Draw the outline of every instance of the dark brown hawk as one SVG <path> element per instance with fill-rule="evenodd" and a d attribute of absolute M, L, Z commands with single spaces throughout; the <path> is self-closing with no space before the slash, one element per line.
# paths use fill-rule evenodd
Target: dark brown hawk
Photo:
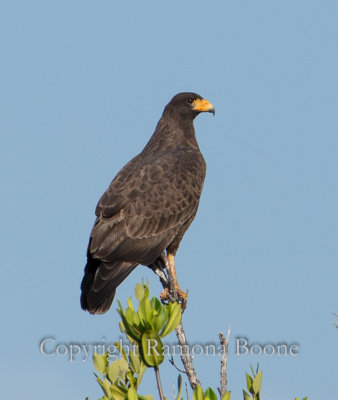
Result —
<path fill-rule="evenodd" d="M 162 254 L 166 251 L 170 267 L 179 293 L 184 297 L 184 293 L 178 288 L 175 270 L 174 257 L 184 234 L 193 220 L 197 211 L 206 171 L 206 165 L 196 140 L 193 120 L 201 112 L 214 112 L 214 107 L 206 100 L 194 93 L 180 93 L 175 96 L 165 108 L 162 116 L 158 123 L 154 133 L 141 153 L 128 162 L 119 172 L 101 198 L 96 208 L 96 220 L 90 236 L 87 254 L 87 261 L 81 286 L 81 305 L 83 309 L 95 314 L 105 313 L 110 307 L 114 297 L 116 288 L 132 271 L 139 264 L 150 266 L 162 259 Z"/>

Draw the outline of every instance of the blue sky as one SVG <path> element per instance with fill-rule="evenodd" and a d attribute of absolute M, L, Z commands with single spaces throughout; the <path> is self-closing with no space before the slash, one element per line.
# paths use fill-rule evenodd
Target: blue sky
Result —
<path fill-rule="evenodd" d="M 0 378 L 2 397 L 24 396 L 39 399 L 96 399 L 102 395 L 92 373 L 92 361 L 71 363 L 64 357 L 45 357 L 38 351 L 41 338 L 54 337 L 57 343 L 91 343 L 118 339 L 116 304 L 104 316 L 92 316 L 80 310 L 79 297 L 88 238 L 93 222 L 96 203 L 118 170 L 145 145 L 153 131 L 164 107 L 175 93 L 182 91 L 196 91 L 214 104 L 217 116 L 201 115 L 195 121 L 197 136 L 209 168 L 198 214 L 182 243 L 176 259 L 179 281 L 182 288 L 189 288 L 189 305 L 184 317 L 186 332 L 192 344 L 217 342 L 218 330 L 232 329 L 228 370 L 229 386 L 234 399 L 240 399 L 249 365 L 259 362 L 264 374 L 262 398 L 284 400 L 306 395 L 312 400 L 332 398 L 336 392 L 337 364 L 337 330 L 333 325 L 337 302 L 337 222 L 338 26 L 338 5 L 334 0 L 261 1 L 154 1 L 139 2 L 87 1 L 13 1 L 2 2 L 0 9 L 0 115 L 1 147 L 0 152 L 2 201 L 0 238 L 2 258 Z M 299 344 L 300 350 L 296 357 L 235 356 L 235 337 L 247 337 L 250 343 Z M 149 278 L 152 295 L 158 295 L 162 287 L 146 267 L 139 267 L 118 289 L 116 297 L 124 303 L 138 281 Z M 196 369 L 204 387 L 219 385 L 219 357 L 196 357 Z M 169 395 L 178 373 L 165 361 L 162 371 L 165 392 Z M 143 394 L 154 393 L 155 378 L 149 370 L 141 390 Z"/>

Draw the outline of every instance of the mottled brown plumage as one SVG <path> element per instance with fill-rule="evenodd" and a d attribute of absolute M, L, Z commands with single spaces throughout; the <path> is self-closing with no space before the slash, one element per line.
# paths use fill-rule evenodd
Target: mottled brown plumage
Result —
<path fill-rule="evenodd" d="M 139 263 L 148 266 L 159 260 L 164 251 L 175 256 L 181 240 L 196 214 L 205 176 L 206 166 L 195 136 L 193 120 L 201 111 L 214 112 L 212 105 L 196 93 L 180 93 L 174 97 L 166 107 L 153 135 L 141 153 L 135 157 L 122 168 L 101 198 L 96 208 L 96 220 L 90 236 L 87 254 L 88 259 L 82 284 L 81 307 L 92 313 L 103 313 L 108 310 L 113 300 L 116 288 Z"/>

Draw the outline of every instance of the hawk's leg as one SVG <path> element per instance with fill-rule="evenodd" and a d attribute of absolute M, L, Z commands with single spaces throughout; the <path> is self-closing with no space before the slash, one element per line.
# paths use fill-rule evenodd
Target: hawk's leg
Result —
<path fill-rule="evenodd" d="M 154 262 L 147 266 L 159 277 L 159 278 L 163 286 L 164 287 L 168 285 L 168 278 L 166 274 L 165 273 L 166 265 L 168 264 L 166 260 L 166 256 L 164 252 L 163 255 L 159 256 Z"/>
<path fill-rule="evenodd" d="M 178 285 L 176 272 L 174 255 L 170 253 L 168 253 L 167 258 L 167 262 L 165 262 L 167 270 L 169 277 L 169 281 L 172 282 L 172 283 L 177 294 L 177 301 L 181 301 L 184 309 L 187 301 L 187 294 L 180 289 L 179 285 Z M 162 302 L 170 300 L 169 289 L 165 288 L 162 292 L 160 296 Z"/>

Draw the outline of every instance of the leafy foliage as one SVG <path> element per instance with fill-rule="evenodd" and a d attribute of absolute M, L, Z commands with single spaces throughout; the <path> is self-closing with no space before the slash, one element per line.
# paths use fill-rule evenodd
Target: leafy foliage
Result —
<path fill-rule="evenodd" d="M 137 284 L 135 291 L 135 296 L 139 303 L 137 311 L 135 309 L 131 298 L 128 299 L 128 305 L 125 310 L 119 301 L 119 309 L 117 310 L 121 317 L 120 328 L 121 332 L 125 335 L 131 347 L 131 351 L 127 352 L 118 342 L 113 343 L 123 356 L 109 364 L 109 353 L 93 355 L 93 363 L 96 370 L 99 374 L 95 374 L 96 378 L 104 393 L 102 400 L 138 400 L 153 400 L 153 395 L 143 396 L 138 394 L 137 392 L 147 367 L 152 367 L 157 368 L 164 361 L 162 338 L 170 334 L 176 327 L 181 319 L 181 306 L 177 303 L 170 303 L 164 306 L 155 296 L 149 301 L 149 290 L 148 285 Z"/>
<path fill-rule="evenodd" d="M 263 372 L 259 370 L 259 365 L 257 365 L 256 373 L 250 365 L 252 375 L 251 377 L 247 372 L 246 375 L 246 381 L 248 393 L 243 388 L 243 396 L 244 400 L 260 400 L 261 397 L 260 394 L 262 383 L 263 376 Z"/>
<path fill-rule="evenodd" d="M 96 378 L 104 393 L 102 400 L 114 399 L 115 400 L 121 400 L 133 398 L 133 394 L 138 388 L 142 380 L 146 367 L 140 358 L 139 354 L 131 352 L 127 355 L 124 349 L 120 349 L 122 354 L 122 358 L 115 360 L 109 365 L 109 354 L 107 351 L 104 355 L 96 354 L 93 355 L 93 361 L 95 369 L 101 375 L 95 374 Z M 150 395 L 144 396 L 137 395 L 136 399 L 151 400 L 154 398 Z M 119 343 L 115 343 L 115 347 L 120 347 Z M 130 391 L 131 388 L 135 391 Z"/>
<path fill-rule="evenodd" d="M 203 390 L 201 386 L 199 386 L 194 390 L 193 395 L 193 400 L 218 400 L 218 397 L 212 388 L 208 387 L 204 393 Z M 230 400 L 231 398 L 231 392 L 226 392 L 221 398 L 221 400 Z"/>
<path fill-rule="evenodd" d="M 137 311 L 130 297 L 127 302 L 127 308 L 123 308 L 120 301 L 118 311 L 121 317 L 120 330 L 126 337 L 133 351 L 126 352 L 120 343 L 114 342 L 115 347 L 120 351 L 121 357 L 109 363 L 109 353 L 93 355 L 93 363 L 96 371 L 95 376 L 104 394 L 99 400 L 155 400 L 152 395 L 141 396 L 138 392 L 142 379 L 147 368 L 154 368 L 157 372 L 164 359 L 162 338 L 170 334 L 177 326 L 181 320 L 181 305 L 177 303 L 171 303 L 164 305 L 155 296 L 149 301 L 149 290 L 148 285 L 138 283 L 135 289 L 135 296 L 139 303 Z M 263 375 L 257 364 L 256 372 L 250 365 L 251 375 L 246 372 L 246 390 L 243 389 L 243 400 L 260 400 Z M 192 395 L 192 400 L 231 400 L 231 391 L 226 392 L 222 397 L 218 396 L 214 390 L 209 387 L 204 391 L 201 386 L 197 386 Z M 183 380 L 180 374 L 178 380 L 176 400 L 183 400 L 182 393 Z M 309 400 L 305 396 L 302 400 Z M 301 400 L 297 396 L 296 400 Z"/>
<path fill-rule="evenodd" d="M 150 367 L 157 367 L 162 363 L 164 358 L 163 353 L 163 344 L 161 339 L 171 333 L 177 326 L 181 319 L 181 305 L 177 303 L 170 303 L 167 305 L 163 305 L 160 300 L 154 297 L 149 301 L 149 290 L 148 285 L 137 284 L 135 291 L 135 295 L 140 304 L 136 312 L 130 297 L 128 300 L 128 307 L 124 310 L 120 302 L 118 311 L 122 320 L 120 327 L 121 331 L 126 334 L 128 339 L 131 344 L 136 344 L 140 349 L 140 355 L 144 363 Z"/>

